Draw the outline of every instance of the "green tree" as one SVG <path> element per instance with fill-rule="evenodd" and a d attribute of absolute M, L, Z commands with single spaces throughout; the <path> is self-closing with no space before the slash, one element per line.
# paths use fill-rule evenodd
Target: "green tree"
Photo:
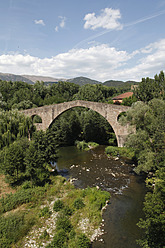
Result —
<path fill-rule="evenodd" d="M 165 139 L 164 140 L 165 134 L 165 101 L 158 99 L 153 99 L 147 104 L 140 102 L 135 103 L 129 111 L 128 110 L 126 116 L 121 117 L 121 122 L 125 121 L 131 125 L 136 126 L 136 133 L 132 134 L 128 139 L 126 145 L 135 149 L 136 154 L 138 161 L 138 165 L 135 172 L 142 172 L 140 171 L 148 172 L 152 170 L 158 169 L 163 163 L 164 159 Z"/>
<path fill-rule="evenodd" d="M 40 155 L 40 150 L 36 149 L 34 142 L 35 141 L 31 141 L 29 147 L 29 148 L 26 152 L 25 158 L 26 172 L 26 177 L 30 179 L 33 186 L 34 185 L 42 185 L 46 182 L 49 181 L 49 173 L 47 169 L 46 169 L 44 156 L 41 153 Z"/>
<path fill-rule="evenodd" d="M 21 137 L 28 137 L 29 139 L 33 136 L 32 135 L 35 130 L 35 126 L 34 126 L 32 121 L 31 118 L 23 116 L 25 115 L 21 113 L 16 110 L 11 110 L 13 111 L 1 111 L 0 114 L 0 148 L 2 148 L 6 146 L 8 146 L 17 139 Z"/>
<path fill-rule="evenodd" d="M 154 98 L 164 98 L 165 86 L 165 79 L 163 71 L 161 71 L 159 75 L 160 76 L 156 75 L 154 79 L 151 79 L 147 77 L 146 80 L 144 77 L 142 80 L 139 84 L 139 86 L 134 90 L 134 94 L 137 99 L 144 102 L 148 102 Z"/>
<path fill-rule="evenodd" d="M 1 160 L 3 172 L 6 174 L 8 179 L 11 184 L 13 183 L 17 183 L 24 175 L 26 169 L 24 161 L 24 158 L 27 150 L 29 146 L 29 142 L 28 139 L 24 138 L 19 140 L 18 140 L 13 143 L 8 146 L 10 147 L 5 147 L 2 153 L 1 154 Z"/>
<path fill-rule="evenodd" d="M 138 242 L 144 248 L 153 248 L 157 247 L 160 248 L 164 247 L 165 241 L 165 235 L 164 237 L 165 229 L 165 180 L 164 182 L 165 174 L 165 130 L 165 101 L 158 99 L 153 99 L 147 103 L 139 102 L 135 103 L 132 107 L 127 113 L 126 117 L 122 117 L 122 121 L 134 126 L 134 129 L 136 126 L 136 133 L 129 135 L 126 145 L 134 149 L 136 154 L 138 163 L 135 169 L 136 173 L 145 172 L 147 176 L 146 183 L 150 190 L 147 194 L 145 198 L 144 207 L 145 218 L 140 220 L 138 224 L 140 228 L 143 228 L 145 233 L 145 237 Z"/>

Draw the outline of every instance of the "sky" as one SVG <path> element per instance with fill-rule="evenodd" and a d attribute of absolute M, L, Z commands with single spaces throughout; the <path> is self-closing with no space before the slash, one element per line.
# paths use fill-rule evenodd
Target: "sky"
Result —
<path fill-rule="evenodd" d="M 109 80 L 121 80 L 126 81 L 130 80 L 141 81 L 142 78 L 148 77 L 152 78 L 162 70 L 165 71 L 165 0 L 59 0 L 0 0 L 0 72 L 5 73 L 47 76 L 67 79 L 82 76 L 87 77 L 102 82 Z"/>

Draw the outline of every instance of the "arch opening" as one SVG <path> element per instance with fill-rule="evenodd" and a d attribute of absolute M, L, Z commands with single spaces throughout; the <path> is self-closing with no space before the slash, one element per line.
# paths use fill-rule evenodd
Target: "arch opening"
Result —
<path fill-rule="evenodd" d="M 121 116 L 126 116 L 126 112 L 122 112 L 117 116 L 117 120 L 119 123 L 120 119 L 121 118 L 123 117 Z"/>
<path fill-rule="evenodd" d="M 108 121 L 102 115 L 95 111 L 89 108 L 81 107 L 77 107 L 77 106 L 66 110 L 56 117 L 52 122 L 49 127 L 49 131 L 53 133 L 59 141 L 60 145 L 63 146 L 70 145 L 74 145 L 74 144 L 76 140 L 81 141 L 83 140 L 87 142 L 93 141 L 99 144 L 112 145 L 117 146 L 117 142 L 116 135 L 112 127 Z"/>
<path fill-rule="evenodd" d="M 42 119 L 39 115 L 35 114 L 37 115 L 33 115 L 31 116 L 33 123 L 38 124 L 38 123 L 42 123 Z"/>

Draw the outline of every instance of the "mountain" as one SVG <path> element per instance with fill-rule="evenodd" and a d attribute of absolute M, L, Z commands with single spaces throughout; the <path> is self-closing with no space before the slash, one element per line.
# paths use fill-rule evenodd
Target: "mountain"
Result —
<path fill-rule="evenodd" d="M 0 73 L 0 79 L 4 81 L 10 81 L 14 82 L 17 81 L 26 82 L 30 84 L 33 84 L 33 81 L 29 80 L 31 79 L 26 78 L 23 76 L 12 74 L 4 73 Z"/>
<path fill-rule="evenodd" d="M 138 82 L 132 81 L 128 81 L 124 82 L 122 81 L 108 80 L 110 81 L 106 81 L 102 84 L 105 86 L 112 87 L 124 87 L 122 86 L 126 87 L 124 86 L 129 86 L 138 84 Z"/>
<path fill-rule="evenodd" d="M 101 84 L 105 86 L 112 87 L 129 87 L 133 84 L 138 84 L 137 82 L 133 81 L 126 81 L 128 82 L 118 81 L 112 80 L 106 81 L 103 83 L 96 80 L 93 80 L 89 78 L 85 77 L 77 77 L 69 79 L 57 78 L 43 76 L 27 75 L 19 75 L 4 73 L 0 73 L 0 79 L 6 81 L 20 81 L 25 82 L 30 84 L 34 84 L 37 81 L 43 81 L 46 85 L 56 83 L 60 81 L 64 81 L 80 85 L 81 86 L 85 85 L 86 84 Z"/>
<path fill-rule="evenodd" d="M 65 81 L 80 85 L 81 86 L 87 84 L 101 84 L 101 82 L 94 80 L 91 79 L 86 77 L 75 77 L 77 78 L 68 79 Z"/>
<path fill-rule="evenodd" d="M 57 83 L 59 81 L 64 81 L 67 79 L 61 79 L 57 78 L 59 79 L 56 78 L 43 76 L 28 75 L 21 75 L 24 77 L 30 80 L 34 83 L 37 81 L 42 81 L 46 83 Z"/>

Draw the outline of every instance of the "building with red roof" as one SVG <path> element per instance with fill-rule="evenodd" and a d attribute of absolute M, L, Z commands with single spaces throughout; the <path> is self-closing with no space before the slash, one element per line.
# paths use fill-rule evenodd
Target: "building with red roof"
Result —
<path fill-rule="evenodd" d="M 125 98 L 132 97 L 133 93 L 134 92 L 127 92 L 122 94 L 121 94 L 113 98 L 112 99 L 114 103 L 122 103 L 123 99 Z"/>

